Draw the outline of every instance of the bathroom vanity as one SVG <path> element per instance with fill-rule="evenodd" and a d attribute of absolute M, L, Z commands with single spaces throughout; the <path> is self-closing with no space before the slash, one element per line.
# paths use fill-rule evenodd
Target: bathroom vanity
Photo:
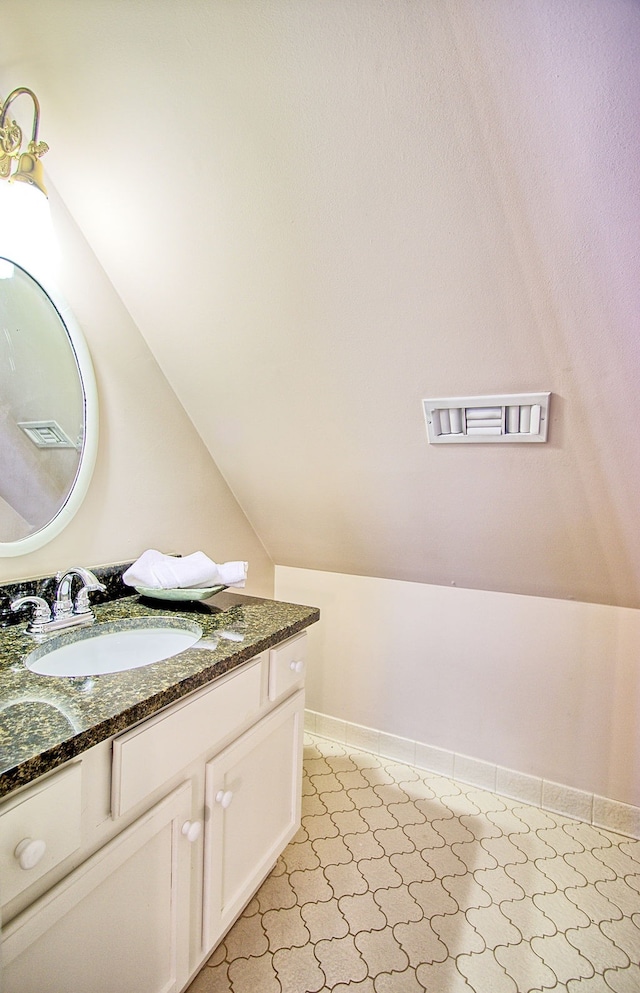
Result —
<path fill-rule="evenodd" d="M 37 676 L 24 668 L 23 658 L 34 646 L 21 625 L 0 634 L 0 895 L 2 906 L 2 973 L 4 993 L 126 993 L 179 993 L 191 980 L 264 879 L 299 826 L 306 628 L 320 617 L 315 608 L 222 594 L 224 610 L 198 605 L 197 612 L 170 610 L 201 625 L 203 638 L 187 651 L 140 669 L 83 679 Z M 95 608 L 98 622 L 166 614 L 165 606 L 130 597 Z"/>

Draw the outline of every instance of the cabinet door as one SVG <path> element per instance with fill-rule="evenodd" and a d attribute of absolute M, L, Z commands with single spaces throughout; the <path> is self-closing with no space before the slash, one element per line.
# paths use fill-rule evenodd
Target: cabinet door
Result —
<path fill-rule="evenodd" d="M 297 693 L 209 763 L 206 768 L 204 901 L 203 922 L 203 949 L 210 950 L 239 914 L 276 861 L 278 856 L 296 832 L 300 821 L 304 692 Z"/>
<path fill-rule="evenodd" d="M 11 922 L 3 933 L 3 993 L 151 993 L 167 993 L 180 990 L 188 979 L 188 901 L 190 844 L 180 831 L 191 810 L 191 785 L 186 783 L 167 797 Z"/>

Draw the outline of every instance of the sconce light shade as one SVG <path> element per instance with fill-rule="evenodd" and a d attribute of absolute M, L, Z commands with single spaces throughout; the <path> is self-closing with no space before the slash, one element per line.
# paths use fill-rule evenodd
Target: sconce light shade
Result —
<path fill-rule="evenodd" d="M 10 182 L 25 182 L 36 188 L 46 196 L 48 195 L 44 182 L 44 171 L 40 159 L 30 152 L 23 152 L 19 157 L 16 169 L 10 178 Z"/>

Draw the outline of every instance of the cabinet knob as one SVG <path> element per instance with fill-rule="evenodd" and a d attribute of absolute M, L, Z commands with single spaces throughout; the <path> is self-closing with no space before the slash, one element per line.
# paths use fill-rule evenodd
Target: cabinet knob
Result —
<path fill-rule="evenodd" d="M 190 843 L 194 843 L 200 836 L 202 828 L 202 823 L 199 821 L 190 821 L 188 820 L 183 823 L 181 830 L 182 833 Z"/>
<path fill-rule="evenodd" d="M 290 670 L 296 673 L 301 673 L 304 669 L 304 660 L 295 660 L 290 663 Z"/>
<path fill-rule="evenodd" d="M 232 801 L 233 797 L 233 792 L 230 790 L 219 790 L 216 795 L 215 799 L 224 809 L 228 808 Z"/>
<path fill-rule="evenodd" d="M 41 839 L 34 840 L 29 838 L 25 838 L 19 843 L 14 851 L 14 855 L 23 870 L 29 870 L 35 867 L 41 861 L 46 849 L 46 842 Z"/>

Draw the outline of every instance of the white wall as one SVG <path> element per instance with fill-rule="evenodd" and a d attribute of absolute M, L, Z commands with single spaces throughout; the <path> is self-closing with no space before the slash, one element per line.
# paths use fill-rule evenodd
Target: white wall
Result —
<path fill-rule="evenodd" d="M 72 565 L 98 565 L 135 559 L 148 546 L 186 554 L 201 548 L 216 561 L 240 559 L 249 561 L 247 592 L 270 596 L 273 588 L 273 565 L 117 294 L 53 188 L 49 190 L 62 258 L 61 287 L 86 337 L 96 373 L 100 410 L 100 442 L 95 470 L 85 502 L 67 528 L 50 543 L 29 555 L 0 559 L 0 582 L 49 574 Z"/>
<path fill-rule="evenodd" d="M 25 83 L 35 88 L 42 106 L 41 137 L 51 145 L 43 164 L 273 560 L 294 567 L 610 604 L 640 607 L 640 438 L 634 419 L 639 369 L 640 133 L 638 90 L 640 3 L 627 0 L 183 0 L 179 4 L 153 0 L 3 0 L 0 39 L 0 92 Z M 552 390 L 552 423 L 547 445 L 427 446 L 422 397 Z"/>
<path fill-rule="evenodd" d="M 319 606 L 322 620 L 310 630 L 311 648 L 306 706 L 317 712 L 469 756 L 624 803 L 640 804 L 640 610 L 362 577 L 276 566 L 276 595 L 282 599 Z"/>

